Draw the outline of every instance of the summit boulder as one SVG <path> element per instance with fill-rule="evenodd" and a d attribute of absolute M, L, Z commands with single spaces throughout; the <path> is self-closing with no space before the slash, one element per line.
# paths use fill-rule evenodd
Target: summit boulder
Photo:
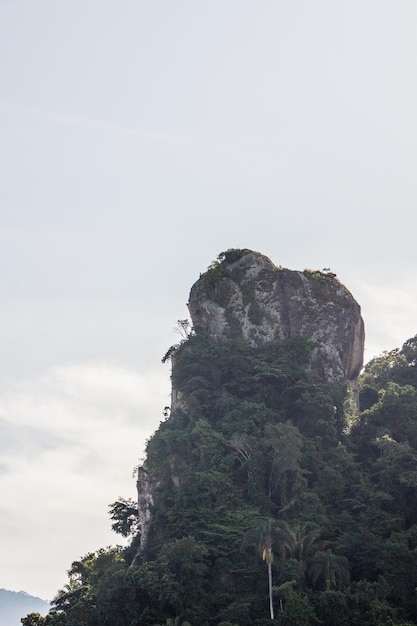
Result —
<path fill-rule="evenodd" d="M 269 258 L 255 251 L 245 250 L 230 250 L 221 254 L 218 258 L 191 288 L 188 307 L 196 334 L 205 332 L 213 341 L 221 343 L 233 338 L 238 338 L 254 346 L 299 335 L 310 339 L 314 345 L 308 369 L 316 371 L 324 381 L 346 380 L 355 391 L 357 378 L 363 364 L 364 336 L 364 326 L 359 305 L 345 286 L 329 271 L 295 271 L 275 266 Z"/>

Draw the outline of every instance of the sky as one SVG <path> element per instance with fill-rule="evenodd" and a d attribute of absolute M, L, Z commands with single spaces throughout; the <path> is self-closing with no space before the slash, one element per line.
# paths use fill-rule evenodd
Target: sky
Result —
<path fill-rule="evenodd" d="M 143 457 L 146 440 L 158 426 L 170 401 L 170 369 L 160 361 L 169 346 L 178 341 L 175 322 L 189 316 L 186 305 L 191 286 L 219 253 L 233 247 L 260 251 L 277 264 L 294 270 L 331 268 L 360 303 L 366 327 L 365 360 L 401 345 L 417 333 L 417 262 L 415 240 L 417 229 L 417 83 L 415 79 L 417 12 L 416 0 L 220 0 L 0 0 L 0 529 L 0 587 L 51 599 L 66 583 L 70 564 L 90 551 L 122 542 L 112 531 L 107 506 L 120 497 L 135 497 L 134 469 Z"/>

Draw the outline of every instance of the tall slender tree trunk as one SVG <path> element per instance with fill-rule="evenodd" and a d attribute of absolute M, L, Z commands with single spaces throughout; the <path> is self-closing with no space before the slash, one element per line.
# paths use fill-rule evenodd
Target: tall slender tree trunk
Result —
<path fill-rule="evenodd" d="M 273 598 L 272 593 L 272 569 L 271 562 L 268 562 L 267 565 L 268 573 L 269 593 L 270 614 L 271 620 L 275 619 L 274 618 Z"/>

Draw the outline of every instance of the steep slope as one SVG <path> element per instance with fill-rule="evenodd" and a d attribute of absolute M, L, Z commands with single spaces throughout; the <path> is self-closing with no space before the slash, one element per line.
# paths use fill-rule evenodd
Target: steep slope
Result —
<path fill-rule="evenodd" d="M 347 289 L 336 278 L 333 273 L 306 270 L 302 272 L 275 267 L 269 258 L 257 252 L 245 249 L 222 252 L 218 258 L 191 288 L 188 306 L 196 336 L 207 339 L 220 346 L 232 341 L 242 342 L 253 348 L 258 348 L 294 338 L 310 340 L 311 349 L 309 357 L 303 365 L 306 370 L 314 371 L 324 382 L 346 381 L 353 393 L 354 400 L 358 406 L 357 378 L 363 365 L 364 327 L 359 305 Z M 139 519 L 142 530 L 142 548 L 146 545 L 152 507 L 154 503 L 154 492 L 159 482 L 144 469 L 140 468 L 138 478 Z M 181 408 L 186 412 L 191 399 L 176 384 L 178 368 L 184 367 L 174 355 L 172 361 L 173 374 L 171 412 Z"/>

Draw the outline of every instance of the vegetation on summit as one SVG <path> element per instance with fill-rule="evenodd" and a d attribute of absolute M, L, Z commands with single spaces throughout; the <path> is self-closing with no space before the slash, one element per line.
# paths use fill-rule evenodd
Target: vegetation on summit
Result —
<path fill-rule="evenodd" d="M 136 518 L 136 503 L 120 499 L 109 507 L 114 530 L 132 539 L 128 548 L 105 548 L 73 562 L 68 573 L 68 584 L 56 595 L 51 613 L 44 618 L 33 613 L 21 621 L 26 626 L 228 626 L 275 625 L 406 626 L 417 622 L 417 335 L 401 347 L 371 360 L 361 376 L 360 413 L 353 409 L 345 383 L 324 383 L 315 373 L 304 370 L 313 345 L 301 336 L 255 348 L 234 339 L 218 346 L 204 336 L 188 332 L 175 349 L 173 383 L 183 401 L 168 415 L 147 443 L 145 468 L 158 482 L 145 551 L 138 552 L 140 533 Z"/>

